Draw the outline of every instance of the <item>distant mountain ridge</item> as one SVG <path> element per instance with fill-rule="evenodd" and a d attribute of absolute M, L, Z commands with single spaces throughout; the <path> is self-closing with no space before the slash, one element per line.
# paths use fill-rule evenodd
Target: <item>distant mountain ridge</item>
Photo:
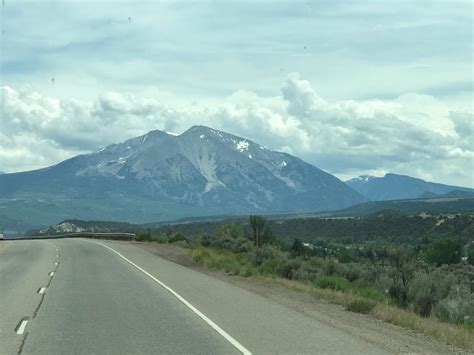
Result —
<path fill-rule="evenodd" d="M 425 181 L 421 179 L 399 174 L 388 173 L 383 177 L 376 177 L 368 175 L 361 175 L 360 177 L 349 180 L 345 183 L 370 201 L 381 201 L 420 198 L 427 194 L 444 195 L 456 191 L 461 194 L 465 193 L 467 194 L 474 193 L 474 189 L 456 186 L 447 185 Z M 456 198 L 461 196 L 452 196 Z"/>
<path fill-rule="evenodd" d="M 110 145 L 94 153 L 77 156 L 50 167 L 28 172 L 0 175 L 0 207 L 10 218 L 19 218 L 32 225 L 49 225 L 69 218 L 121 221 L 135 223 L 153 222 L 193 216 L 279 211 L 312 211 L 335 210 L 363 202 L 364 198 L 337 178 L 289 154 L 272 151 L 250 140 L 203 126 L 194 126 L 178 136 L 156 130 L 122 143 Z"/>
<path fill-rule="evenodd" d="M 474 191 L 467 191 L 453 190 L 449 192 L 444 194 L 438 194 L 431 192 L 426 192 L 420 196 L 420 198 L 425 199 L 436 199 L 457 198 L 473 198 L 474 196 Z"/>

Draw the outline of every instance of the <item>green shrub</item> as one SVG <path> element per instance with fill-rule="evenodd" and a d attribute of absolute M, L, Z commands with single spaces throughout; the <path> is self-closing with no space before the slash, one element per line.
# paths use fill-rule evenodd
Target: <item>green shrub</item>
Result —
<path fill-rule="evenodd" d="M 332 276 L 330 275 L 335 275 L 337 271 L 337 264 L 333 259 L 329 259 L 331 260 L 326 261 L 323 267 L 323 268 L 325 275 Z"/>
<path fill-rule="evenodd" d="M 161 235 L 156 235 L 152 236 L 151 242 L 152 241 L 153 241 L 157 242 L 161 244 L 164 244 L 169 242 L 168 236 L 167 236 L 163 234 L 159 234 Z"/>
<path fill-rule="evenodd" d="M 350 285 L 349 281 L 337 276 L 329 276 L 325 275 L 320 277 L 316 279 L 316 286 L 320 288 L 326 289 L 330 289 L 340 291 L 345 291 L 349 289 Z"/>
<path fill-rule="evenodd" d="M 296 272 L 300 269 L 302 264 L 301 260 L 295 259 L 289 259 L 279 265 L 276 271 L 280 277 L 286 278 L 289 279 L 294 279 L 295 277 Z"/>
<path fill-rule="evenodd" d="M 179 233 L 173 234 L 170 238 L 169 236 L 168 242 L 170 243 L 174 243 L 180 241 L 187 241 L 187 238 L 183 234 L 178 232 Z"/>
<path fill-rule="evenodd" d="M 431 244 L 428 248 L 425 253 L 425 258 L 428 262 L 437 266 L 440 266 L 444 264 L 452 264 L 459 263 L 461 259 L 462 248 L 458 241 L 450 239 L 444 239 L 435 242 Z"/>
<path fill-rule="evenodd" d="M 292 270 L 292 279 L 302 281 L 307 281 L 314 282 L 317 276 L 321 274 L 321 270 L 314 266 L 310 263 L 306 261 L 305 261 L 303 262 L 302 262 L 300 267 L 297 269 Z"/>
<path fill-rule="evenodd" d="M 393 247 L 388 252 L 388 259 L 392 268 L 389 273 L 392 279 L 392 283 L 388 291 L 389 295 L 400 305 L 405 308 L 408 304 L 408 292 L 409 284 L 413 277 L 416 266 L 416 260 L 412 250 L 400 247 Z"/>
<path fill-rule="evenodd" d="M 140 231 L 137 236 L 138 236 L 138 240 L 143 241 L 150 241 L 151 239 L 151 232 L 148 230 L 144 230 L 146 231 Z"/>
<path fill-rule="evenodd" d="M 437 281 L 428 275 L 424 273 L 417 273 L 411 283 L 408 293 L 408 300 L 412 305 L 414 311 L 418 314 L 424 317 L 428 317 L 431 313 L 432 308 L 438 301 L 438 295 L 436 283 Z"/>
<path fill-rule="evenodd" d="M 243 238 L 244 234 L 240 226 L 239 226 L 235 224 L 224 224 L 219 227 L 215 232 L 215 236 L 219 238 L 227 238 L 236 239 Z"/>
<path fill-rule="evenodd" d="M 355 284 L 357 285 L 354 285 L 350 292 L 358 295 L 362 297 L 374 300 L 381 301 L 385 300 L 386 298 L 385 294 L 381 291 L 377 289 Z"/>
<path fill-rule="evenodd" d="M 254 267 L 253 269 L 252 265 L 246 264 L 240 268 L 239 274 L 244 277 L 248 277 L 252 275 L 253 275 L 254 271 Z"/>
<path fill-rule="evenodd" d="M 266 245 L 259 248 L 254 249 L 253 256 L 254 262 L 257 266 L 261 265 L 266 261 L 271 260 L 275 260 L 270 264 L 277 265 L 283 262 L 288 259 L 288 255 L 277 248 L 271 245 Z"/>
<path fill-rule="evenodd" d="M 376 289 L 355 283 L 351 283 L 343 278 L 336 276 L 321 276 L 316 279 L 315 286 L 321 288 L 326 289 L 330 289 L 343 292 L 349 292 L 368 299 L 377 300 L 384 300 L 385 296 L 382 292 Z"/>
<path fill-rule="evenodd" d="M 196 263 L 210 268 L 224 271 L 229 273 L 238 274 L 245 276 L 250 276 L 253 272 L 254 268 L 248 255 L 244 254 L 236 254 L 226 250 L 220 250 L 198 247 L 191 251 L 191 259 Z"/>
<path fill-rule="evenodd" d="M 459 324 L 471 324 L 474 320 L 474 298 L 467 285 L 461 285 L 453 286 L 447 298 L 440 301 L 434 309 L 434 314 L 438 319 L 452 323 Z"/>
<path fill-rule="evenodd" d="M 238 239 L 236 242 L 236 246 L 235 251 L 241 253 L 248 253 L 253 251 L 254 247 L 252 242 L 246 239 Z"/>
<path fill-rule="evenodd" d="M 346 310 L 353 312 L 365 314 L 368 314 L 375 307 L 376 303 L 372 301 L 362 299 L 358 299 L 351 302 L 346 306 Z"/>
<path fill-rule="evenodd" d="M 204 234 L 199 237 L 198 237 L 200 241 L 201 246 L 206 247 L 210 247 L 211 245 L 211 239 L 212 237 L 208 234 Z"/>
<path fill-rule="evenodd" d="M 363 272 L 362 270 L 362 266 L 358 263 L 354 263 L 350 263 L 341 265 L 341 269 L 342 274 L 348 281 L 352 282 L 358 280 L 361 276 Z"/>
<path fill-rule="evenodd" d="M 278 275 L 277 270 L 280 269 L 281 265 L 285 263 L 287 259 L 283 258 L 277 258 L 279 257 L 275 258 L 272 258 L 264 259 L 262 263 L 261 264 L 257 266 L 258 273 L 262 274 L 263 275 Z"/>

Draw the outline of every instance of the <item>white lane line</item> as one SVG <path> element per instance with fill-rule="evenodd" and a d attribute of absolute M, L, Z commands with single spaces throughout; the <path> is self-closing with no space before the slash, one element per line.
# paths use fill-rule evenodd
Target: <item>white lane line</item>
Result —
<path fill-rule="evenodd" d="M 58 262 L 55 262 L 54 265 L 57 266 L 58 264 Z"/>
<path fill-rule="evenodd" d="M 247 355 L 251 355 L 251 352 L 230 335 L 226 332 L 210 319 L 200 311 L 196 308 L 180 295 L 165 284 L 143 269 L 139 266 L 134 263 L 112 248 L 106 245 L 97 242 L 84 240 L 88 242 L 100 245 L 110 250 L 116 254 L 130 264 L 139 270 L 168 291 L 185 305 L 203 320 L 212 328 L 222 336 L 243 354 Z"/>
<path fill-rule="evenodd" d="M 56 258 L 59 258 L 59 254 L 58 255 L 57 253 Z"/>
<path fill-rule="evenodd" d="M 26 328 L 26 326 L 28 322 L 28 321 L 29 320 L 23 319 L 20 324 L 18 328 L 16 330 L 16 334 L 21 335 L 23 334 Z"/>
<path fill-rule="evenodd" d="M 46 287 L 42 287 L 38 290 L 38 294 L 44 294 L 46 291 Z"/>
<path fill-rule="evenodd" d="M 54 274 L 54 271 L 53 271 L 49 273 L 49 275 L 51 278 Z"/>

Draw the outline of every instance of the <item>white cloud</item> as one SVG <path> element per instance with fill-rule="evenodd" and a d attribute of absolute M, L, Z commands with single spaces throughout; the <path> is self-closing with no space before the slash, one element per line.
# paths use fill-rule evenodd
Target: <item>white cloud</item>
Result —
<path fill-rule="evenodd" d="M 392 172 L 403 173 L 441 182 L 473 186 L 473 150 L 472 109 L 469 104 L 446 102 L 428 95 L 406 94 L 391 100 L 344 100 L 329 102 L 322 99 L 308 81 L 300 79 L 298 74 L 290 74 L 281 88 L 282 96 L 265 96 L 246 91 L 239 91 L 222 100 L 169 100 L 170 94 L 141 95 L 134 93 L 105 92 L 92 101 L 60 100 L 28 89 L 22 90 L 6 87 L 2 88 L 3 107 L 0 138 L 0 169 L 9 172 L 43 167 L 74 155 L 95 150 L 102 146 L 122 141 L 154 129 L 180 133 L 195 124 L 203 124 L 251 139 L 272 149 L 285 151 L 300 157 L 342 178 L 347 178 L 358 174 Z"/>
<path fill-rule="evenodd" d="M 5 1 L 2 21 L 5 32 L 2 38 L 3 84 L 17 88 L 27 83 L 41 92 L 56 97 L 92 98 L 105 91 L 141 91 L 155 87 L 184 96 L 217 97 L 242 89 L 277 94 L 278 85 L 288 72 L 297 71 L 317 86 L 318 93 L 327 100 L 340 100 L 345 98 L 394 97 L 406 92 L 449 94 L 472 90 L 469 78 L 472 70 L 472 0 L 456 1 L 455 7 L 448 1 L 431 2 L 426 7 L 426 1 L 296 1 L 292 0 L 272 1 L 191 2 L 141 1 L 139 7 L 132 1 L 98 1 L 85 3 L 76 1 L 18 1 Z M 52 76 L 56 79 L 56 86 L 50 85 Z"/>

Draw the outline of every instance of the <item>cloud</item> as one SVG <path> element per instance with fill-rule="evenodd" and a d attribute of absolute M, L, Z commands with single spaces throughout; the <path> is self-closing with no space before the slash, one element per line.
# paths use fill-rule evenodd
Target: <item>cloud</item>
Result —
<path fill-rule="evenodd" d="M 386 2 L 366 1 L 293 1 L 197 2 L 141 1 L 139 6 L 131 2 L 114 2 L 102 0 L 97 2 L 55 1 L 46 3 L 39 1 L 6 1 L 4 6 L 2 48 L 3 84 L 17 88 L 28 83 L 42 93 L 55 97 L 71 97 L 91 99 L 106 91 L 140 91 L 152 87 L 174 92 L 182 96 L 226 96 L 235 91 L 245 89 L 277 95 L 280 83 L 289 72 L 297 71 L 317 86 L 318 93 L 327 100 L 351 98 L 396 97 L 405 92 L 436 93 L 440 96 L 450 95 L 459 91 L 472 91 L 469 79 L 472 68 L 472 1 L 457 1 L 455 6 L 445 1 L 432 2 L 427 7 L 425 1 Z M 305 102 L 302 96 L 301 102 L 292 104 L 295 109 L 304 109 Z M 49 85 L 52 77 L 56 77 L 56 87 Z"/>
<path fill-rule="evenodd" d="M 309 116 L 312 110 L 324 109 L 328 104 L 318 96 L 307 80 L 300 80 L 299 73 L 290 73 L 281 90 L 284 98 L 288 103 L 288 113 L 295 116 L 304 117 Z"/>
<path fill-rule="evenodd" d="M 170 93 L 157 93 L 150 95 L 122 92 L 106 92 L 90 101 L 66 100 L 47 96 L 29 89 L 22 90 L 4 86 L 1 90 L 3 103 L 0 139 L 0 169 L 9 172 L 43 167 L 74 155 L 92 151 L 109 144 L 123 141 L 155 129 L 179 133 L 196 124 L 206 125 L 246 137 L 270 148 L 288 152 L 342 178 L 347 178 L 364 173 L 382 174 L 389 171 L 417 176 L 425 179 L 469 186 L 473 186 L 473 109 L 467 104 L 446 102 L 428 95 L 409 93 L 390 100 L 342 100 L 331 102 L 320 97 L 312 84 L 295 73 L 289 75 L 281 87 L 281 96 L 265 96 L 249 91 L 238 91 L 222 100 L 173 100 Z"/>

